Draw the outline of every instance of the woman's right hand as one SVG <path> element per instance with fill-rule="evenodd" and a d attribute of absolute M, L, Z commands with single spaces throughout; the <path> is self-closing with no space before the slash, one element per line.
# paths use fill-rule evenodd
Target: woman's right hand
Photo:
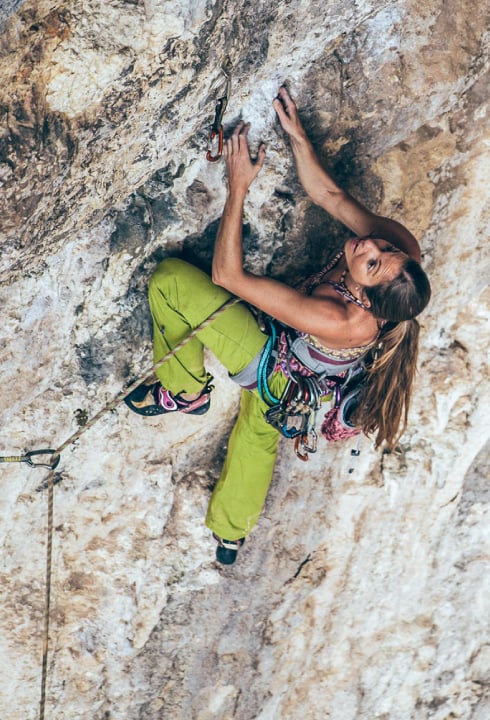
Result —
<path fill-rule="evenodd" d="M 256 160 L 254 162 L 250 155 L 248 143 L 248 135 L 250 127 L 250 123 L 245 123 L 241 120 L 230 137 L 224 144 L 223 154 L 225 159 L 228 183 L 228 187 L 230 192 L 245 196 L 249 187 L 260 171 L 264 163 L 266 154 L 266 147 L 264 143 L 260 144 Z"/>
<path fill-rule="evenodd" d="M 282 127 L 289 136 L 293 139 L 299 140 L 307 136 L 300 121 L 295 103 L 284 86 L 280 86 L 276 99 L 274 99 L 272 104 L 278 116 Z"/>

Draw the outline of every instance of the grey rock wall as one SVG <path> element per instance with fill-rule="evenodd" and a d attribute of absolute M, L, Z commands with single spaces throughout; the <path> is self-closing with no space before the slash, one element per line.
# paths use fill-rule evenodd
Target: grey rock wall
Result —
<path fill-rule="evenodd" d="M 210 490 L 218 475 L 238 403 L 238 391 L 212 357 L 207 358 L 217 386 L 208 416 L 142 420 L 120 406 L 63 453 L 55 496 L 54 570 L 46 716 L 54 719 L 178 720 L 374 720 L 483 720 L 489 716 L 488 449 L 488 4 L 459 1 L 282 0 L 278 1 L 30 1 L 3 3 L 0 13 L 1 347 L 1 455 L 59 444 L 151 362 L 150 325 L 144 292 L 157 260 L 175 253 L 207 266 L 224 197 L 223 166 L 204 160 L 215 101 L 222 87 L 221 62 L 229 58 L 234 82 L 225 121 L 230 128 L 240 116 L 252 121 L 252 145 L 267 141 L 267 162 L 247 201 L 245 243 L 249 267 L 292 281 L 324 260 L 349 234 L 308 202 L 298 183 L 288 146 L 270 105 L 280 83 L 287 82 L 320 155 L 341 183 L 370 207 L 403 221 L 419 238 L 435 292 L 424 316 L 419 373 L 408 431 L 394 454 L 374 453 L 367 439 L 352 474 L 349 443 L 323 447 L 303 465 L 284 441 L 264 513 L 235 567 L 224 569 L 213 562 L 214 543 L 202 523 Z M 23 465 L 1 465 L 2 605 L 0 643 L 2 720 L 30 720 L 39 716 L 47 492 L 36 492 L 46 475 Z"/>

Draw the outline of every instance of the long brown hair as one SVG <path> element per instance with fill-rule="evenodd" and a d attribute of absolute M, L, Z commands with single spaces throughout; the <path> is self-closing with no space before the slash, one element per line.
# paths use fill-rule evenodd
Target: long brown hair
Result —
<path fill-rule="evenodd" d="M 384 440 L 391 449 L 406 429 L 418 353 L 419 323 L 415 318 L 425 307 L 429 301 L 431 292 L 429 280 L 419 264 L 414 259 L 407 259 L 396 279 L 378 286 L 365 287 L 364 291 L 370 302 L 373 314 L 380 319 L 381 330 L 378 344 L 372 354 L 368 372 L 368 381 L 364 387 L 360 403 L 353 416 L 353 421 L 367 434 L 377 433 L 375 439 L 376 449 Z"/>
<path fill-rule="evenodd" d="M 360 427 L 365 434 L 369 435 L 376 432 L 375 443 L 377 449 L 384 440 L 391 449 L 406 429 L 408 413 L 411 398 L 413 381 L 415 375 L 418 352 L 419 323 L 415 318 L 392 325 L 388 331 L 382 333 L 368 370 L 368 381 L 364 387 L 361 401 L 353 417 L 354 423 Z"/>

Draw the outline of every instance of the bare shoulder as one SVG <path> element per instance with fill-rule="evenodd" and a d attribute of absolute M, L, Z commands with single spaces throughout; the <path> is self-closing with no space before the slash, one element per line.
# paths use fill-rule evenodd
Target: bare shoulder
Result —
<path fill-rule="evenodd" d="M 339 350 L 344 349 L 355 348 L 369 345 L 378 337 L 379 328 L 372 315 L 371 317 L 372 323 L 366 320 L 361 323 L 347 323 L 342 330 L 338 332 L 335 336 L 330 334 L 314 335 L 312 336 L 326 347 Z"/>
<path fill-rule="evenodd" d="M 312 318 L 298 317 L 298 323 L 295 325 L 296 329 L 307 332 L 323 345 L 333 349 L 343 349 L 357 347 L 369 344 L 374 340 L 378 333 L 378 325 L 376 319 L 370 312 L 347 301 L 336 293 L 330 285 L 322 285 L 317 287 L 312 298 L 316 305 L 314 326 L 311 322 Z"/>

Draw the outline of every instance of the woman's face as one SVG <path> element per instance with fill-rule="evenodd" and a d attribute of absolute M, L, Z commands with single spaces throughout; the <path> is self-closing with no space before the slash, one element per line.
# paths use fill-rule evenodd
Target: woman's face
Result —
<path fill-rule="evenodd" d="M 354 238 L 348 240 L 345 245 L 345 258 L 351 276 L 355 282 L 365 287 L 372 286 L 391 281 L 398 275 L 408 256 L 390 243 L 381 239 L 363 238 Z"/>

